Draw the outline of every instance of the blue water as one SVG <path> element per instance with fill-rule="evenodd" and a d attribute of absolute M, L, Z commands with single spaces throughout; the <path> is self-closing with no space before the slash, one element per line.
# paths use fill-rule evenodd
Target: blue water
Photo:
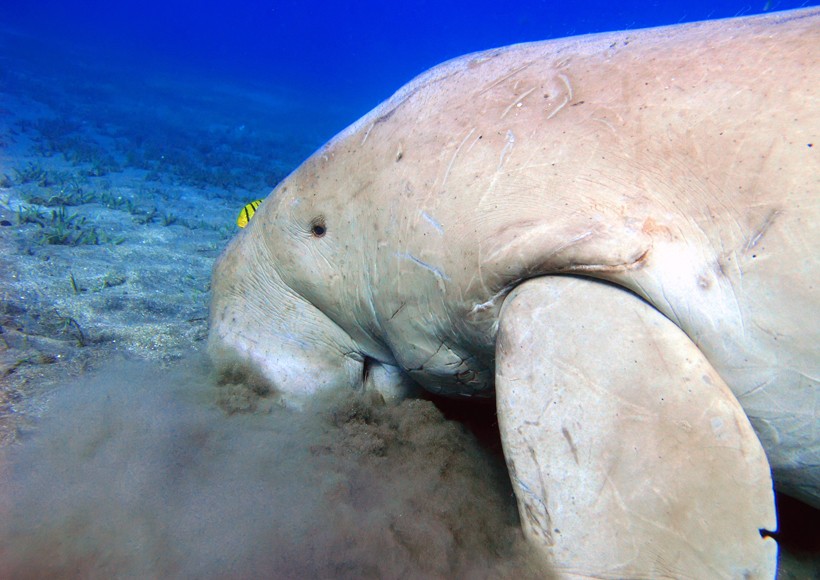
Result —
<path fill-rule="evenodd" d="M 563 2 L 540 0 L 515 1 L 493 0 L 416 0 L 393 2 L 385 0 L 272 0 L 264 1 L 142 0 L 101 1 L 97 0 L 3 0 L 2 25 L 33 34 L 63 47 L 83 47 L 100 59 L 119 61 L 137 69 L 182 69 L 207 73 L 211 78 L 275 83 L 293 88 L 322 104 L 346 111 L 327 123 L 328 136 L 377 104 L 418 73 L 442 61 L 464 53 L 514 43 L 602 31 L 637 28 L 744 15 L 816 5 L 816 0 L 721 0 L 689 2 L 654 0 L 575 0 Z"/>
<path fill-rule="evenodd" d="M 240 204 L 264 196 L 284 177 L 327 140 L 381 102 L 415 76 L 445 60 L 467 53 L 515 43 L 607 31 L 647 27 L 789 9 L 818 4 L 819 0 L 729 0 L 698 2 L 573 0 L 565 3 L 542 0 L 511 2 L 499 0 L 408 1 L 258 0 L 239 2 L 180 0 L 0 0 L 0 94 L 23 99 L 0 107 L 11 111 L 8 131 L 20 130 L 40 145 L 33 160 L 9 149 L 10 161 L 0 172 L 7 175 L 57 155 L 74 164 L 109 161 L 99 174 L 126 168 L 147 172 L 147 181 L 192 186 Z M 60 120 L 45 128 L 37 125 L 42 118 Z"/>

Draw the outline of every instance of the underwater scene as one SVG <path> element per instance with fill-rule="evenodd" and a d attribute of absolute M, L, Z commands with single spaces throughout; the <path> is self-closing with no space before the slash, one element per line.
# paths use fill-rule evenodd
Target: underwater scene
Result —
<path fill-rule="evenodd" d="M 276 186 L 329 141 L 431 67 L 466 54 L 518 43 L 762 14 L 820 5 L 802 0 L 683 2 L 636 0 L 402 2 L 289 0 L 232 2 L 176 0 L 155 1 L 4 0 L 0 20 L 0 580 L 38 578 L 559 578 L 524 533 L 492 398 L 445 397 L 413 388 L 407 399 L 368 389 L 326 392 L 296 406 L 280 402 L 262 376 L 214 367 L 209 347 L 213 266 L 232 241 L 272 214 L 264 201 Z M 778 493 L 779 579 L 820 578 L 820 519 L 817 508 Z M 261 280 L 265 254 L 246 255 L 229 271 L 241 280 L 224 291 L 240 297 Z M 359 360 L 365 379 L 405 386 L 392 365 L 370 366 L 376 355 Z M 407 252 L 406 261 L 433 274 L 439 286 L 450 282 L 445 274 Z M 313 220 L 305 236 L 322 239 L 335 224 Z M 245 312 L 265 323 L 265 298 Z M 293 383 L 324 380 L 306 369 Z M 413 156 L 398 145 L 396 161 Z M 431 232 L 442 225 L 424 213 Z M 457 376 L 472 381 L 471 368 Z"/>

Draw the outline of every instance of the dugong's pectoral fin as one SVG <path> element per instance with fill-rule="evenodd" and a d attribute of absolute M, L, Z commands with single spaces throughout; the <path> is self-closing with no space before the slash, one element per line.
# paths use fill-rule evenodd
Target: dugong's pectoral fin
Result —
<path fill-rule="evenodd" d="M 593 280 L 568 277 L 543 277 L 526 282 L 511 293 L 503 305 L 496 351 L 498 416 L 505 453 L 526 536 L 541 550 L 560 577 L 633 578 L 774 578 L 778 548 L 774 540 L 761 534 L 776 527 L 772 481 L 766 456 L 737 400 L 700 351 L 678 327 L 641 299 L 615 286 Z"/>

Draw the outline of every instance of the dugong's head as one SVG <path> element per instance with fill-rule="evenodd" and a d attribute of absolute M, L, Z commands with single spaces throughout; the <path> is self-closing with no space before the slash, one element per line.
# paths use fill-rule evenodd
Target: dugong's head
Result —
<path fill-rule="evenodd" d="M 239 232 L 219 258 L 213 270 L 209 342 L 209 353 L 219 368 L 240 369 L 264 380 L 288 402 L 297 402 L 323 390 L 360 387 L 373 370 L 379 375 L 395 361 L 376 335 L 369 281 L 362 268 L 353 266 L 362 252 L 366 237 L 354 226 L 361 217 L 344 192 L 356 188 L 355 177 L 335 170 L 343 165 L 320 151 L 274 190 L 259 208 L 247 227 Z"/>

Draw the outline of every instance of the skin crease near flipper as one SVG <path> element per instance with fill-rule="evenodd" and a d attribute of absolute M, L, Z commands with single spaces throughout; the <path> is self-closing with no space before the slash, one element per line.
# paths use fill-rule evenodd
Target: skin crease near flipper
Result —
<path fill-rule="evenodd" d="M 771 475 L 764 451 L 733 394 L 690 339 L 674 324 L 640 298 L 616 286 L 589 279 L 557 276 L 532 279 L 514 290 L 503 305 L 497 349 L 497 383 L 499 422 L 506 456 L 525 533 L 562 577 L 723 578 L 775 578 L 778 544 L 763 531 L 777 529 Z"/>

